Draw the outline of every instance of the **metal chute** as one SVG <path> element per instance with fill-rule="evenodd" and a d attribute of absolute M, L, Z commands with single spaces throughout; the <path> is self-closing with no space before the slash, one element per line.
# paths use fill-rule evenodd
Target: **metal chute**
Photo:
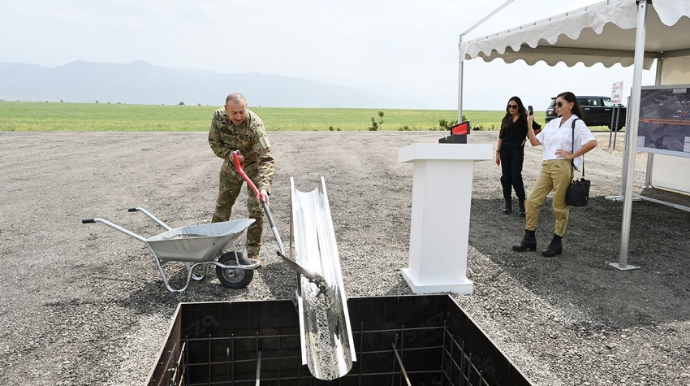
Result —
<path fill-rule="evenodd" d="M 300 275 L 296 294 L 300 326 L 303 364 L 307 364 L 313 376 L 323 380 L 331 380 L 344 376 L 349 372 L 356 357 L 350 322 L 335 236 L 325 183 L 322 176 L 320 186 L 310 192 L 301 192 L 295 188 L 294 179 L 290 179 L 291 191 L 291 235 L 290 256 L 298 265 L 323 277 L 323 283 L 316 283 L 308 278 Z"/>

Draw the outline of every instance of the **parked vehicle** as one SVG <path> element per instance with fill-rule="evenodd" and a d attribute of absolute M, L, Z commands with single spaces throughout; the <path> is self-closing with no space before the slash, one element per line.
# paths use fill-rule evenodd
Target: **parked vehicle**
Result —
<path fill-rule="evenodd" d="M 577 99 L 583 111 L 584 115 L 583 119 L 588 126 L 606 126 L 611 130 L 614 107 L 610 97 L 600 96 L 578 96 Z M 555 98 L 551 98 L 550 104 L 546 111 L 546 116 L 545 121 L 548 122 L 553 119 L 557 118 L 555 110 Z M 620 105 L 620 113 L 616 130 L 619 131 L 625 125 L 627 112 L 627 107 Z"/>

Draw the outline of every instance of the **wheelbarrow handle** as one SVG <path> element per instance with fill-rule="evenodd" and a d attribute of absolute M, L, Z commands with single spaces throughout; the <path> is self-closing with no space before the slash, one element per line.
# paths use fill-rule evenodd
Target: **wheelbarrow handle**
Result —
<path fill-rule="evenodd" d="M 100 218 L 91 218 L 89 219 L 83 219 L 82 222 L 84 224 L 97 223 L 101 223 L 115 229 L 136 239 L 147 244 L 147 240 L 143 237 L 132 232 L 113 223 L 104 219 Z"/>
<path fill-rule="evenodd" d="M 138 211 L 144 214 L 151 219 L 167 230 L 172 230 L 172 228 L 156 217 L 145 209 L 140 207 L 133 207 L 128 209 L 129 212 L 136 212 Z"/>

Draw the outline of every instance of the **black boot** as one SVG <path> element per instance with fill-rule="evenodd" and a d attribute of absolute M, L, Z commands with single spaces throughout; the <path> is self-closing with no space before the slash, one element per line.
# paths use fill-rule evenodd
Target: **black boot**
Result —
<path fill-rule="evenodd" d="M 530 250 L 532 251 L 536 251 L 537 244 L 536 242 L 535 231 L 525 230 L 525 234 L 522 240 L 519 244 L 513 245 L 512 250 L 518 252 L 522 252 Z"/>
<path fill-rule="evenodd" d="M 502 211 L 503 214 L 508 214 L 512 213 L 512 203 L 510 199 L 507 199 L 505 203 L 505 205 Z"/>
<path fill-rule="evenodd" d="M 542 256 L 547 257 L 553 257 L 557 255 L 561 255 L 562 253 L 562 237 L 554 234 L 552 241 L 546 249 L 542 251 Z"/>
<path fill-rule="evenodd" d="M 524 185 L 521 178 L 519 178 L 517 183 L 514 184 L 514 187 L 516 195 L 518 199 L 519 207 L 518 216 L 521 217 L 525 217 L 525 202 L 526 196 L 525 192 Z"/>
<path fill-rule="evenodd" d="M 512 211 L 511 182 L 505 178 L 501 176 L 501 182 L 503 190 L 503 194 L 505 202 L 505 205 L 502 213 L 506 215 L 512 213 Z"/>

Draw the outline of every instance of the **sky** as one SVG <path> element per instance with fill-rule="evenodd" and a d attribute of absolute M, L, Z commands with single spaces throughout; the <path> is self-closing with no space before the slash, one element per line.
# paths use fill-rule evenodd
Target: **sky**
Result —
<path fill-rule="evenodd" d="M 438 109 L 458 109 L 458 51 L 459 35 L 504 4 L 506 0 L 232 0 L 0 0 L 0 62 L 16 62 L 56 67 L 78 60 L 102 63 L 129 63 L 138 60 L 165 67 L 202 69 L 223 73 L 259 73 L 289 76 L 354 87 L 384 95 L 424 101 Z M 464 110 L 502 110 L 510 96 L 517 95 L 538 111 L 545 110 L 551 96 L 568 90 L 580 95 L 611 95 L 612 83 L 623 81 L 626 98 L 632 85 L 633 67 L 576 66 L 568 67 L 563 64 L 550 67 L 541 62 L 531 67 L 520 61 L 508 65 L 499 59 L 488 63 L 479 58 L 464 62 Z M 466 35 L 464 40 L 469 40 L 599 2 L 595 0 L 514 0 L 494 16 Z M 643 74 L 643 85 L 654 84 L 652 70 Z"/>

